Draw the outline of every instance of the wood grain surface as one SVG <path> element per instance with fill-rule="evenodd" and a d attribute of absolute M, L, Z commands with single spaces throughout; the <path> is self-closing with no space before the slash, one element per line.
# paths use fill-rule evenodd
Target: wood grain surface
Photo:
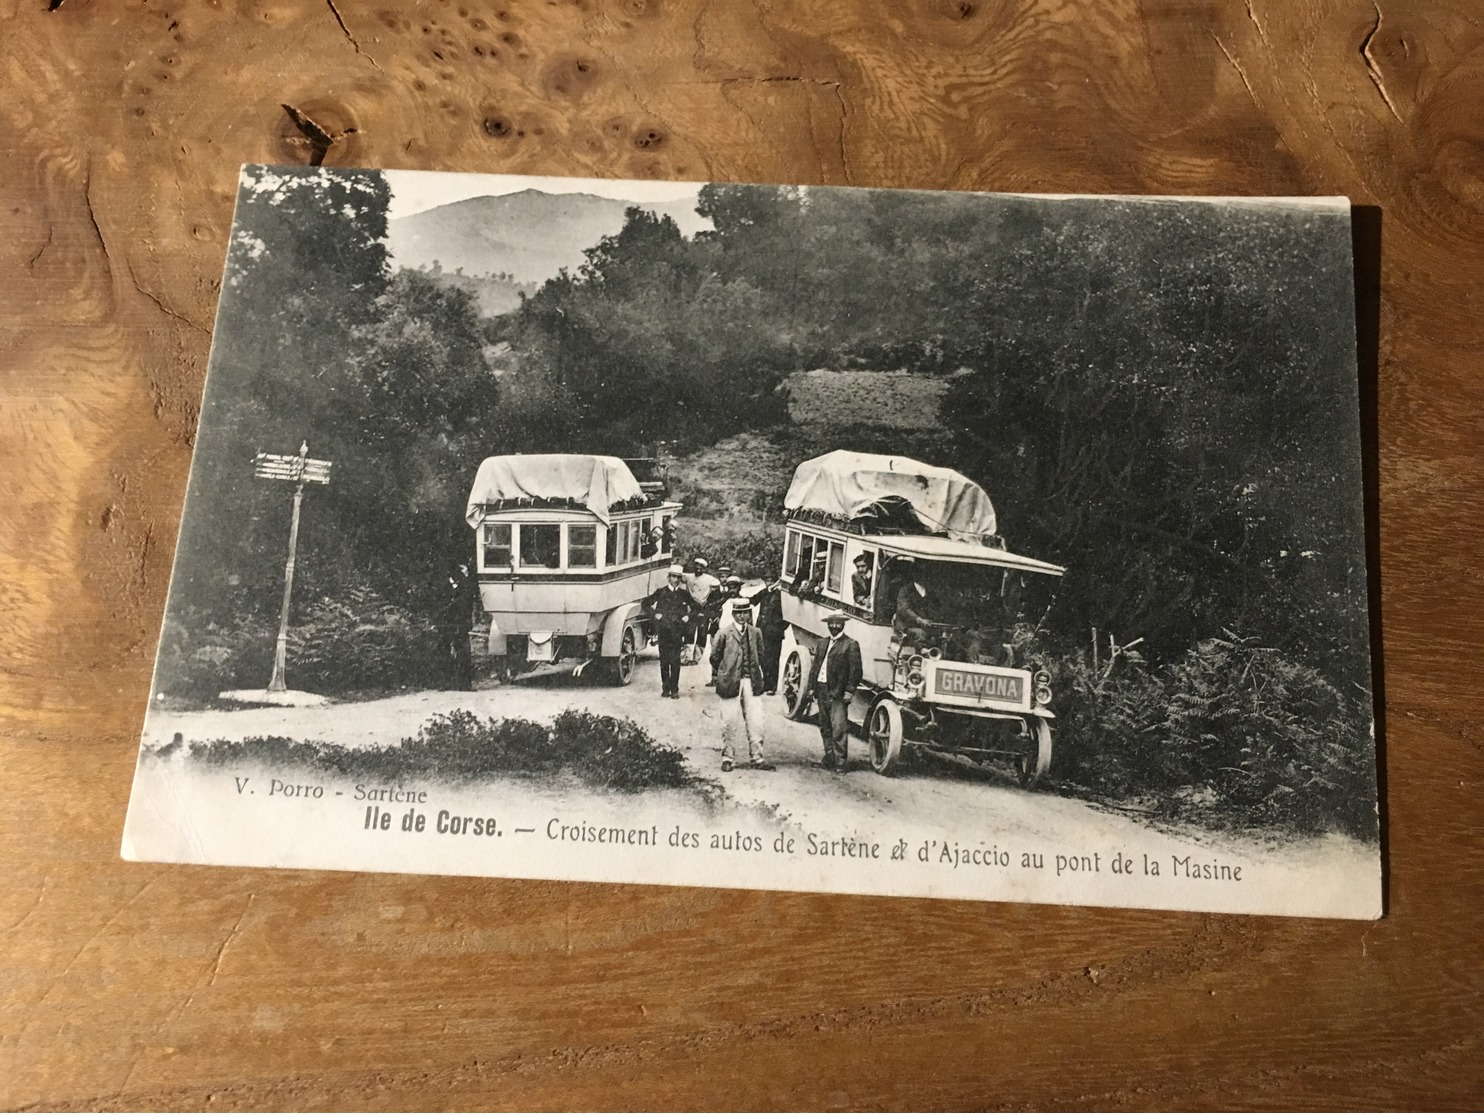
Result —
<path fill-rule="evenodd" d="M 1484 534 L 1479 513 L 1484 485 L 1484 11 L 1475 0 L 1106 0 L 381 0 L 0 0 L 0 777 L 0 1106 L 12 1108 L 988 1108 L 1467 1107 L 1484 1104 L 1484 805 Z M 1389 914 L 1376 924 L 706 890 L 155 866 L 120 862 L 117 851 L 180 512 L 239 163 L 316 160 L 328 165 L 1023 191 L 1347 195 L 1379 217 L 1379 317 L 1366 384 L 1384 674 Z"/>

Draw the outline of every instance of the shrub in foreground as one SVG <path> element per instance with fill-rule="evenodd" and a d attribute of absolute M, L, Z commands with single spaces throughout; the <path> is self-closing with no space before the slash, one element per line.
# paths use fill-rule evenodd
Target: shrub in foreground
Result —
<path fill-rule="evenodd" d="M 551 731 L 551 751 L 585 782 L 624 791 L 636 791 L 651 787 L 676 787 L 685 785 L 691 778 L 680 752 L 657 744 L 642 727 L 630 720 L 594 714 L 586 710 L 567 710 L 556 716 Z"/>
<path fill-rule="evenodd" d="M 387 781 L 426 779 L 469 782 L 496 775 L 543 776 L 565 770 L 588 785 L 628 792 L 702 784 L 686 767 L 680 752 L 657 744 L 642 727 L 631 721 L 579 711 L 564 711 L 550 728 L 525 719 L 481 719 L 464 709 L 430 718 L 414 736 L 404 738 L 400 745 L 361 749 L 320 741 L 307 741 L 277 736 L 192 743 L 190 757 L 215 766 L 249 763 L 330 772 L 340 776 Z"/>

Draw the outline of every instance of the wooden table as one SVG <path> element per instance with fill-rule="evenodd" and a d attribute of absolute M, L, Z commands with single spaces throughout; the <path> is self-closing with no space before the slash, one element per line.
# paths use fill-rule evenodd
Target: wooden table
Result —
<path fill-rule="evenodd" d="M 0 75 L 0 708 L 0 1106 L 53 1108 L 552 1107 L 1473 1107 L 1483 1102 L 1484 738 L 1481 320 L 1484 258 L 1484 13 L 1473 0 L 1077 3 L 1044 0 L 463 0 L 375 6 L 344 0 L 4 0 Z M 1372 527 L 1379 539 L 1390 914 L 1375 924 L 703 890 L 127 865 L 116 856 L 184 489 L 239 163 L 322 160 L 332 165 L 1055 192 L 1344 195 L 1380 211 L 1379 340 L 1363 372 L 1372 434 Z"/>

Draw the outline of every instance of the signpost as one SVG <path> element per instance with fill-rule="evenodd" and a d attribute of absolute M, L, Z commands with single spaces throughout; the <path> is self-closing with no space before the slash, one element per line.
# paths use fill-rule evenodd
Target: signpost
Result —
<path fill-rule="evenodd" d="M 286 691 L 285 675 L 287 630 L 303 491 L 306 482 L 328 484 L 331 461 L 309 459 L 307 440 L 295 456 L 258 452 L 254 460 L 254 476 L 261 479 L 292 481 L 295 485 L 281 612 L 272 675 L 267 689 L 270 693 Z"/>

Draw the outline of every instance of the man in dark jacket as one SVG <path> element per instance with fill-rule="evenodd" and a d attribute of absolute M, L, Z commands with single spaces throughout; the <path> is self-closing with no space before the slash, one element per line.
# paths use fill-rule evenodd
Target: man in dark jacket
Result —
<path fill-rule="evenodd" d="M 471 572 L 472 561 L 449 561 L 446 574 L 447 591 L 439 627 L 440 641 L 450 655 L 450 683 L 453 690 L 473 690 L 473 665 L 470 644 L 470 630 L 478 613 L 478 598 L 476 582 Z"/>
<path fill-rule="evenodd" d="M 783 617 L 781 602 L 781 587 L 777 582 L 753 596 L 758 628 L 762 638 L 762 664 L 764 693 L 770 695 L 776 693 L 782 644 L 788 627 Z"/>
<path fill-rule="evenodd" d="M 913 581 L 910 575 L 897 592 L 895 612 L 893 618 L 893 629 L 903 646 L 923 647 L 927 642 L 929 635 L 939 627 L 937 623 L 926 615 L 927 593 L 922 583 Z"/>
<path fill-rule="evenodd" d="M 818 650 L 817 666 L 813 668 L 815 695 L 819 710 L 819 725 L 824 748 L 823 768 L 842 773 L 846 768 L 848 753 L 848 708 L 851 697 L 862 681 L 862 659 L 858 642 L 844 634 L 847 618 L 844 613 L 836 612 L 824 618 L 830 634 L 829 641 Z"/>
<path fill-rule="evenodd" d="M 669 568 L 667 585 L 658 589 L 645 600 L 645 607 L 654 625 L 657 636 L 660 659 L 660 670 L 663 698 L 678 698 L 681 652 L 693 624 L 691 595 L 684 586 L 682 567 L 676 565 Z"/>

